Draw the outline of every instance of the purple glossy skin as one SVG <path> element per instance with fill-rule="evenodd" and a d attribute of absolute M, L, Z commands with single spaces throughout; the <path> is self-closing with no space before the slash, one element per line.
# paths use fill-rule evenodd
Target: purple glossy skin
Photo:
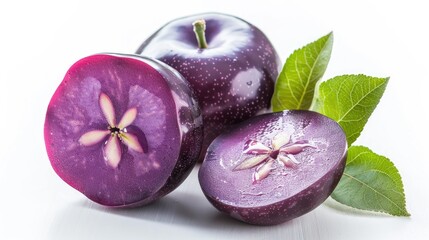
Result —
<path fill-rule="evenodd" d="M 272 225 L 282 223 L 305 214 L 320 205 L 332 192 L 341 178 L 345 165 L 347 146 L 345 135 L 340 126 L 332 120 L 320 114 L 309 111 L 301 111 L 295 110 L 261 115 L 236 125 L 234 129 L 217 137 L 209 147 L 206 157 L 199 170 L 199 181 L 204 194 L 207 198 L 218 210 L 246 223 L 258 225 Z M 269 158 L 252 167 L 242 168 L 244 162 L 261 153 L 264 149 L 268 149 Z M 275 146 L 274 137 L 283 133 L 291 137 L 289 143 L 280 148 Z M 290 161 L 288 165 L 281 163 L 280 155 L 284 149 L 289 149 L 289 153 L 298 163 Z M 259 150 L 252 150 L 252 154 L 244 153 L 249 150 L 246 144 L 250 141 L 257 141 Z M 255 181 L 257 173 L 262 176 L 259 180 Z M 297 146 L 304 146 L 298 150 Z M 276 149 L 281 152 L 277 155 Z"/>
<path fill-rule="evenodd" d="M 214 138 L 231 125 L 242 121 L 258 114 L 266 112 L 270 109 L 270 103 L 278 73 L 281 67 L 279 58 L 274 48 L 268 39 L 259 29 L 247 22 L 237 17 L 215 13 L 190 16 L 171 21 L 160 29 L 141 45 L 137 52 L 142 55 L 156 58 L 168 64 L 180 72 L 190 83 L 195 92 L 203 113 L 204 131 L 203 147 L 199 159 L 203 159 L 207 148 Z M 206 22 L 206 37 L 209 48 L 199 49 L 192 23 L 203 18 Z"/>
<path fill-rule="evenodd" d="M 202 141 L 202 119 L 199 107 L 188 84 L 178 72 L 161 62 L 138 56 L 113 54 L 98 54 L 81 59 L 69 69 L 63 81 L 58 87 L 49 104 L 46 115 L 44 133 L 47 152 L 53 168 L 60 177 L 71 186 L 84 194 L 90 199 L 102 205 L 119 207 L 144 205 L 161 197 L 175 189 L 189 174 L 197 160 Z M 115 138 L 112 133 L 94 142 L 88 136 L 97 131 L 106 131 L 110 125 L 103 111 L 109 105 L 100 101 L 102 95 L 111 100 L 116 121 L 116 126 L 120 126 L 119 121 L 132 115 L 125 113 L 131 109 L 136 111 L 135 119 L 129 117 L 129 123 Z M 119 151 L 113 147 L 107 147 L 112 138 L 118 140 Z M 125 142 L 125 133 L 136 138 L 132 145 Z M 110 159 L 121 159 L 117 165 Z"/>

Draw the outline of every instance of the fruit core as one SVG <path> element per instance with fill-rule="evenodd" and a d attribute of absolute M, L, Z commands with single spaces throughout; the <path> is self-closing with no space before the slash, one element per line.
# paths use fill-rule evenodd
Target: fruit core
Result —
<path fill-rule="evenodd" d="M 280 132 L 271 139 L 270 147 L 259 141 L 253 140 L 248 140 L 244 145 L 242 156 L 244 160 L 234 167 L 233 171 L 249 169 L 256 167 L 252 176 L 253 184 L 257 183 L 269 176 L 272 170 L 278 167 L 293 168 L 300 164 L 294 155 L 301 153 L 305 148 L 318 148 L 306 140 L 292 140 L 291 135 L 286 132 Z"/>
<path fill-rule="evenodd" d="M 117 127 L 113 127 L 109 126 L 108 128 L 112 134 L 119 134 L 121 131 L 122 130 Z"/>
<path fill-rule="evenodd" d="M 107 130 L 92 130 L 85 133 L 79 138 L 79 143 L 83 146 L 90 146 L 95 145 L 105 140 L 108 135 L 110 135 L 102 148 L 104 159 L 109 166 L 113 168 L 117 168 L 122 158 L 122 147 L 120 143 L 125 144 L 129 149 L 143 154 L 144 151 L 136 135 L 127 132 L 126 127 L 130 126 L 133 123 L 137 116 L 137 108 L 131 108 L 126 111 L 118 124 L 116 123 L 115 110 L 112 101 L 105 93 L 101 93 L 99 97 L 99 104 L 102 112 L 108 125 Z"/>

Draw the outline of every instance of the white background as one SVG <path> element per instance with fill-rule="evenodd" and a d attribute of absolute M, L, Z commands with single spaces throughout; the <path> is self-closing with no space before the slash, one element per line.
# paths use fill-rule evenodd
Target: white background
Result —
<path fill-rule="evenodd" d="M 272 0 L 256 1 L 219 0 L 205 1 L 53 1 L 40 0 L 36 1 L 1 1 L 0 7 L 0 239 L 104 239 L 218 239 L 427 239 L 429 232 L 428 158 L 427 153 L 429 112 L 427 108 L 429 35 L 427 6 L 421 1 L 276 1 Z M 334 47 L 330 63 L 324 79 L 347 73 L 362 73 L 381 77 L 390 76 L 390 82 L 380 103 L 357 142 L 389 157 L 398 168 L 403 178 L 410 218 L 401 218 L 356 211 L 344 208 L 329 200 L 310 213 L 287 223 L 271 227 L 250 226 L 230 219 L 218 213 L 203 197 L 194 172 L 179 189 L 160 201 L 144 208 L 125 210 L 111 210 L 93 203 L 61 181 L 52 170 L 45 152 L 43 137 L 44 115 L 51 96 L 71 64 L 82 57 L 101 52 L 133 53 L 141 42 L 166 22 L 178 17 L 209 11 L 223 12 L 239 16 L 258 26 L 271 40 L 283 60 L 295 49 L 334 30 Z"/>

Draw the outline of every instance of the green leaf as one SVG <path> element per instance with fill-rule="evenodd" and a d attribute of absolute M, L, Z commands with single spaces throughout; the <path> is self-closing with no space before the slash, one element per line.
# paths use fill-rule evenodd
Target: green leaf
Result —
<path fill-rule="evenodd" d="M 327 67 L 331 54 L 333 42 L 333 32 L 293 52 L 286 61 L 276 83 L 274 94 L 272 100 L 273 111 L 281 111 L 287 109 L 309 109 L 313 99 L 315 87 L 317 82 L 323 75 Z"/>
<path fill-rule="evenodd" d="M 381 98 L 388 82 L 388 78 L 379 78 L 362 75 L 344 75 L 342 76 L 338 76 L 321 83 L 318 91 L 318 95 L 313 105 L 312 109 L 329 117 L 337 121 L 343 129 L 347 138 L 349 146 L 358 138 L 365 125 Z"/>
<path fill-rule="evenodd" d="M 389 159 L 383 156 L 376 154 L 366 147 L 360 146 L 351 146 L 348 151 L 348 156 L 345 171 L 338 185 L 330 197 L 343 204 L 359 209 L 382 212 L 397 216 L 411 216 L 406 209 L 405 195 L 402 181 L 397 169 Z"/>

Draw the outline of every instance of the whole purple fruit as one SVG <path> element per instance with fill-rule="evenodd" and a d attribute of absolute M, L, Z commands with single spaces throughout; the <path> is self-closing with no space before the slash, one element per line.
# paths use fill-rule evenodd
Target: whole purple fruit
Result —
<path fill-rule="evenodd" d="M 233 16 L 215 13 L 210 13 L 190 16 L 171 21 L 161 28 L 141 45 L 137 52 L 142 55 L 156 58 L 166 63 L 180 72 L 194 89 L 202 110 L 204 126 L 204 137 L 202 150 L 200 156 L 200 161 L 203 159 L 207 148 L 214 138 L 231 125 L 242 121 L 258 114 L 266 112 L 270 109 L 270 103 L 278 73 L 281 67 L 279 58 L 273 46 L 263 32 L 251 24 L 239 18 Z"/>
<path fill-rule="evenodd" d="M 44 133 L 47 152 L 53 168 L 65 182 L 99 204 L 117 207 L 142 205 L 160 198 L 174 189 L 186 178 L 196 163 L 202 141 L 202 119 L 198 105 L 188 84 L 179 73 L 164 63 L 139 56 L 112 54 L 98 54 L 81 59 L 70 68 L 50 101 L 46 115 Z"/>
<path fill-rule="evenodd" d="M 259 225 L 269 225 L 278 224 L 300 216 L 310 211 L 319 205 L 331 194 L 341 177 L 345 166 L 347 143 L 344 132 L 336 122 L 320 114 L 311 111 L 295 110 L 261 115 L 238 124 L 232 131 L 222 134 L 215 139 L 208 149 L 206 157 L 199 170 L 199 179 L 202 190 L 209 201 L 219 210 L 247 223 Z"/>

